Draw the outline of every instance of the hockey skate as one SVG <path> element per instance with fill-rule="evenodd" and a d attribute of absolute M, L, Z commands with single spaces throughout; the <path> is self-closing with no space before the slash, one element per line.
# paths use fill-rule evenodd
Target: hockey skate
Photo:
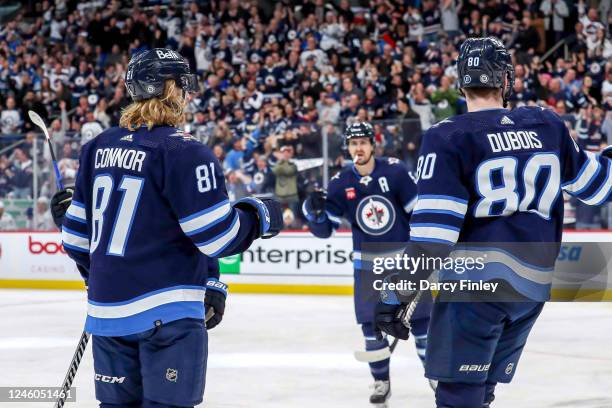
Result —
<path fill-rule="evenodd" d="M 378 380 L 371 386 L 374 390 L 370 398 L 370 403 L 374 404 L 375 407 L 380 408 L 387 408 L 387 402 L 391 395 L 390 382 L 389 380 Z"/>

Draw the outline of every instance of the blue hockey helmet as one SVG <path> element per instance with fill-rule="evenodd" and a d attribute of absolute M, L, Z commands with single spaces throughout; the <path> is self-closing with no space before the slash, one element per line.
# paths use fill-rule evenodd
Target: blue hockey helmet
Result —
<path fill-rule="evenodd" d="M 345 145 L 348 145 L 348 140 L 355 138 L 368 138 L 374 146 L 375 141 L 375 137 L 373 128 L 371 124 L 367 122 L 354 122 L 346 127 L 345 133 L 344 135 Z"/>
<path fill-rule="evenodd" d="M 166 80 L 173 80 L 185 93 L 198 91 L 196 75 L 191 73 L 188 61 L 175 51 L 168 49 L 156 48 L 139 53 L 132 57 L 128 64 L 125 79 L 125 84 L 128 92 L 133 101 L 140 101 L 163 95 Z"/>
<path fill-rule="evenodd" d="M 512 91 L 514 83 L 514 70 L 510 55 L 501 41 L 494 37 L 486 37 L 484 38 L 468 38 L 461 46 L 457 60 L 458 84 L 460 89 L 471 88 L 503 88 L 502 96 L 505 104 Z"/>

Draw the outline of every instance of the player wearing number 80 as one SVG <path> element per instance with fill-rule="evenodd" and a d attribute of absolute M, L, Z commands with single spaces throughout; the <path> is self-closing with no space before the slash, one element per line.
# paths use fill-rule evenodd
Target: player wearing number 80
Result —
<path fill-rule="evenodd" d="M 283 224 L 279 204 L 273 201 L 247 198 L 232 204 L 228 200 L 222 168 L 208 148 L 177 128 L 183 124 L 188 93 L 196 91 L 197 87 L 186 60 L 171 50 L 155 49 L 136 55 L 129 63 L 126 76 L 126 87 L 134 102 L 123 111 L 119 127 L 110 128 L 83 146 L 73 200 L 64 217 L 62 231 L 65 250 L 80 266 L 88 283 L 88 311 L 86 330 L 92 334 L 97 397 L 104 407 L 147 407 L 194 406 L 202 401 L 207 353 L 207 331 L 220 322 L 224 311 L 227 286 L 218 281 L 219 271 L 216 258 L 242 252 L 258 237 L 276 235 Z M 204 326 L 205 308 L 213 310 L 215 315 Z M 123 381 L 107 382 L 99 378 L 121 378 Z"/>
<path fill-rule="evenodd" d="M 537 107 L 522 107 L 511 111 L 503 108 L 513 85 L 514 73 L 510 56 L 500 41 L 494 38 L 471 38 L 462 45 L 458 59 L 459 86 L 466 97 L 469 113 L 445 120 L 432 127 L 423 136 L 418 164 L 417 200 L 410 223 L 410 241 L 418 244 L 409 255 L 447 256 L 456 244 L 464 248 L 470 243 L 487 243 L 478 246 L 476 254 L 486 258 L 484 269 L 470 269 L 461 274 L 450 270 L 440 271 L 440 281 L 466 279 L 499 282 L 523 302 L 488 301 L 484 302 L 435 302 L 432 312 L 426 356 L 426 376 L 439 381 L 436 396 L 437 406 L 447 408 L 467 407 L 471 408 L 488 407 L 493 398 L 496 382 L 511 382 L 528 335 L 550 293 L 553 268 L 559 251 L 563 222 L 562 189 L 590 205 L 599 205 L 609 200 L 612 187 L 612 169 L 609 148 L 597 155 L 582 151 L 572 139 L 562 120 L 552 111 Z M 536 251 L 525 251 L 525 244 L 518 249 L 515 243 L 529 243 Z M 417 276 L 423 278 L 433 271 L 421 270 Z"/>

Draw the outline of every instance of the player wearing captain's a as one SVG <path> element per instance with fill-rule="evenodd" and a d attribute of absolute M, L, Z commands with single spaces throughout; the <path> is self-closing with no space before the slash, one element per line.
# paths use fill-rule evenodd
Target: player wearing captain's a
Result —
<path fill-rule="evenodd" d="M 189 236 L 202 232 L 212 227 L 218 223 L 226 219 L 231 214 L 231 206 L 228 198 L 206 209 L 186 217 L 180 219 L 179 222 L 184 233 Z"/>
<path fill-rule="evenodd" d="M 211 257 L 215 257 L 231 244 L 232 244 L 238 235 L 240 228 L 240 222 L 239 215 L 235 214 L 231 225 L 228 230 L 205 242 L 200 243 L 196 243 L 196 245 L 202 253 Z"/>

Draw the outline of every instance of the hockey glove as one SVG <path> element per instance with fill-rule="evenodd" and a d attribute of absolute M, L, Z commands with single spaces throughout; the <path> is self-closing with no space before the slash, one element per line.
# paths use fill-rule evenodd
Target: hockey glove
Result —
<path fill-rule="evenodd" d="M 227 294 L 227 285 L 217 279 L 211 278 L 207 280 L 204 303 L 208 315 L 208 310 L 212 309 L 214 313 L 206 322 L 206 327 L 208 331 L 218 325 L 221 321 L 224 313 Z"/>
<path fill-rule="evenodd" d="M 234 205 L 234 207 L 246 211 L 254 211 L 258 214 L 259 226 L 258 237 L 265 239 L 271 238 L 277 235 L 283 227 L 282 209 L 279 202 L 270 198 L 265 198 L 247 197 L 237 201 Z"/>
<path fill-rule="evenodd" d="M 375 306 L 375 324 L 381 331 L 399 339 L 405 340 L 409 339 L 410 329 L 404 322 L 407 305 L 403 304 L 388 304 L 380 302 Z"/>
<path fill-rule="evenodd" d="M 375 325 L 382 331 L 398 339 L 406 340 L 409 338 L 410 328 L 406 318 L 407 306 L 411 304 L 415 299 L 418 292 L 414 291 L 399 291 L 388 289 L 384 289 L 380 291 L 380 300 L 375 309 Z M 393 273 L 382 279 L 386 283 L 398 283 L 401 279 L 399 273 Z"/>
<path fill-rule="evenodd" d="M 317 222 L 322 221 L 325 213 L 325 206 L 326 202 L 327 194 L 324 190 L 314 190 L 305 201 L 305 215 L 309 221 Z"/>
<path fill-rule="evenodd" d="M 55 193 L 52 198 L 50 204 L 50 208 L 53 220 L 57 227 L 61 230 L 63 219 L 66 212 L 71 203 L 74 192 L 74 188 L 68 187 Z"/>

